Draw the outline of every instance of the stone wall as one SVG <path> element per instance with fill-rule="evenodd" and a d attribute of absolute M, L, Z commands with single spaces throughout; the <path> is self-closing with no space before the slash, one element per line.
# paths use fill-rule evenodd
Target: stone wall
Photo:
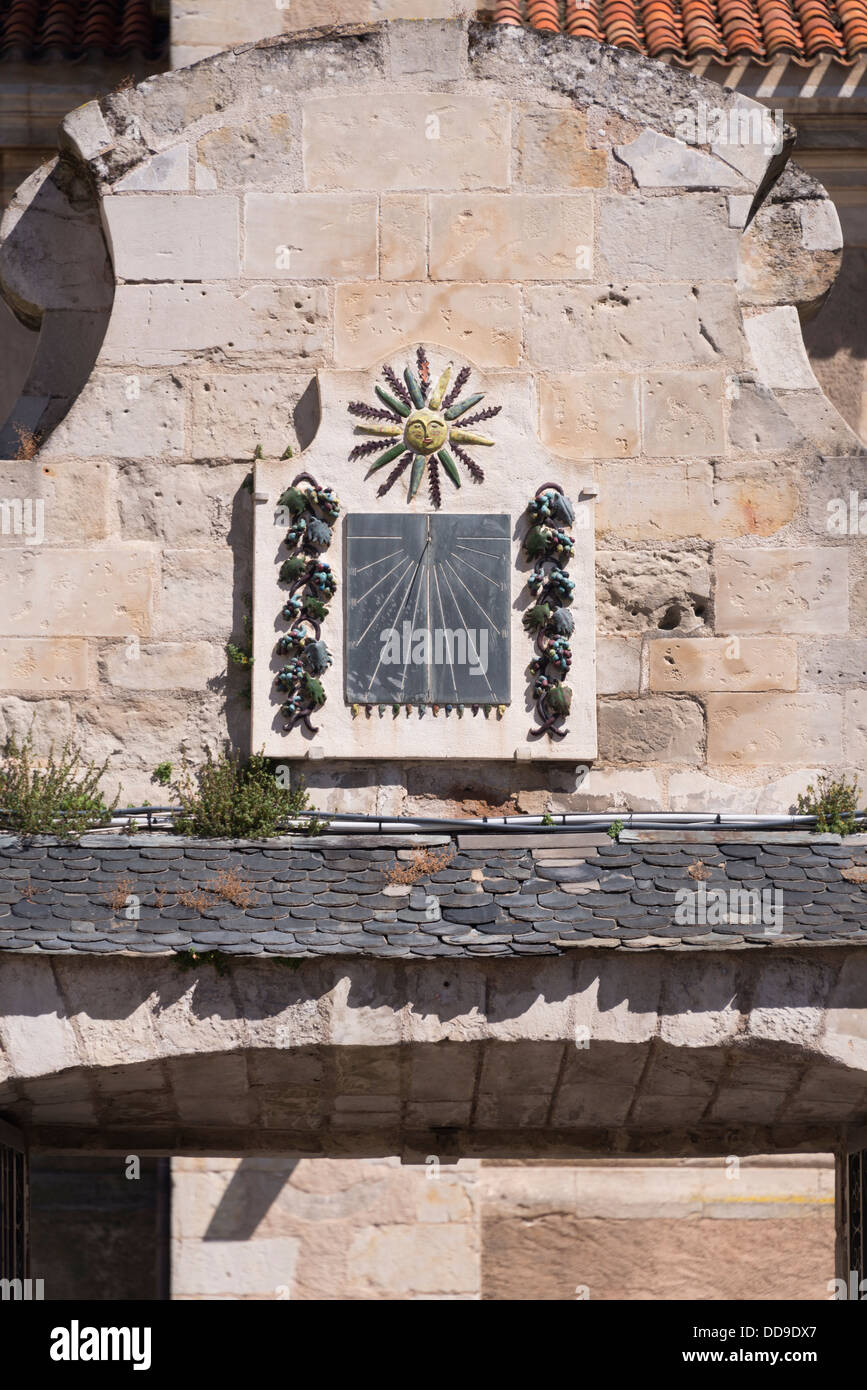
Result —
<path fill-rule="evenodd" d="M 737 1301 L 827 1299 L 834 1274 L 834 1172 L 831 1158 L 715 1159 L 657 1163 L 505 1164 L 467 1160 L 446 1167 L 433 1163 L 423 1167 L 401 1167 L 396 1160 L 177 1159 L 173 1165 L 172 1297 L 178 1299 L 374 1300 L 453 1299 L 514 1300 L 733 1299 Z"/>
<path fill-rule="evenodd" d="M 539 402 L 539 440 L 552 457 L 595 466 L 597 483 L 598 758 L 591 769 L 536 769 L 529 763 L 394 765 L 316 761 L 307 774 L 319 805 L 365 811 L 656 809 L 786 810 L 816 768 L 867 768 L 862 650 L 867 647 L 864 564 L 858 537 L 828 532 L 828 502 L 858 489 L 860 445 L 819 391 L 803 350 L 797 308 L 821 300 L 839 264 L 839 224 L 822 188 L 794 170 L 766 192 L 781 160 L 755 136 L 708 150 L 674 143 L 676 111 L 702 99 L 753 108 L 680 72 L 593 44 L 489 26 L 430 20 L 267 41 L 149 81 L 77 110 L 64 122 L 59 170 L 29 180 L 3 221 L 0 269 L 6 295 L 38 312 L 44 268 L 64 245 L 64 273 L 43 316 L 42 354 L 18 405 L 43 446 L 3 465 L 5 495 L 44 503 L 44 540 L 12 522 L 0 540 L 0 579 L 8 600 L 0 625 L 3 731 L 34 729 L 38 749 L 69 732 L 96 758 L 108 757 L 125 801 L 156 800 L 150 776 L 155 764 L 230 737 L 243 743 L 249 717 L 240 676 L 226 673 L 223 642 L 240 629 L 250 582 L 251 497 L 244 485 L 257 446 L 270 458 L 310 440 L 311 381 L 318 369 L 359 369 L 420 341 L 453 350 L 488 375 L 530 374 Z M 66 357 L 73 323 L 82 345 L 71 374 Z M 110 282 L 95 221 L 97 206 L 111 255 Z M 50 342 L 44 325 L 64 316 L 65 334 Z"/>

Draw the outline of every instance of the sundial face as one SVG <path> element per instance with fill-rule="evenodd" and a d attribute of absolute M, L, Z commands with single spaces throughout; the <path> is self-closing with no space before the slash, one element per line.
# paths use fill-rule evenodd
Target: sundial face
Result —
<path fill-rule="evenodd" d="M 345 697 L 351 703 L 509 704 L 510 700 L 511 524 L 508 515 L 356 513 L 346 517 L 345 646 Z"/>

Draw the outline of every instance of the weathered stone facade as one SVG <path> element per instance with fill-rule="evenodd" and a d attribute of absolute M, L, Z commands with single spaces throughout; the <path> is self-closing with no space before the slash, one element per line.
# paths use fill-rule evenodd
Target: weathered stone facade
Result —
<path fill-rule="evenodd" d="M 826 293 L 840 259 L 837 219 L 820 186 L 792 169 L 769 187 L 780 160 L 762 141 L 705 150 L 673 143 L 672 110 L 721 93 L 684 74 L 593 44 L 443 19 L 273 39 L 152 80 L 75 111 L 63 124 L 61 164 L 26 184 L 4 220 L 0 268 L 8 298 L 42 327 L 39 360 L 19 405 L 22 425 L 39 433 L 68 411 L 32 457 L 6 463 L 6 496 L 45 502 L 42 544 L 24 527 L 4 527 L 3 716 L 6 731 L 34 726 L 38 745 L 71 731 L 95 757 L 108 756 L 128 802 L 154 796 L 149 774 L 157 762 L 244 732 L 248 717 L 235 677 L 225 678 L 222 642 L 240 627 L 249 580 L 251 497 L 243 485 L 257 444 L 268 458 L 312 439 L 310 382 L 317 369 L 359 370 L 420 341 L 454 351 L 492 378 L 529 373 L 536 385 L 542 448 L 596 469 L 599 754 L 589 774 L 504 761 L 480 767 L 399 763 L 386 775 L 319 759 L 306 772 L 319 806 L 394 813 L 465 809 L 787 809 L 816 768 L 866 768 L 860 676 L 841 655 L 866 633 L 859 537 L 828 531 L 828 503 L 856 489 L 861 447 L 819 391 L 803 350 L 796 307 Z M 52 342 L 78 333 L 83 354 L 62 380 Z M 68 250 L 53 285 L 43 271 L 59 239 Z"/>

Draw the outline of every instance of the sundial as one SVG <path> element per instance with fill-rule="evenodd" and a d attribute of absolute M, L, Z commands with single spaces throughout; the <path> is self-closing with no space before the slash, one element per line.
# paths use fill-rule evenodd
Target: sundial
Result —
<path fill-rule="evenodd" d="M 447 705 L 508 704 L 510 700 L 510 622 L 511 526 L 507 514 L 421 515 L 364 513 L 348 516 L 346 523 L 345 695 L 351 702 Z"/>
<path fill-rule="evenodd" d="M 316 438 L 299 459 L 259 459 L 255 465 L 254 659 L 252 701 L 252 746 L 275 758 L 442 760 L 590 760 L 596 754 L 592 464 L 556 455 L 539 441 L 537 392 L 530 374 L 503 370 L 487 374 L 452 350 L 429 345 L 400 349 L 366 370 L 319 371 L 321 418 Z"/>

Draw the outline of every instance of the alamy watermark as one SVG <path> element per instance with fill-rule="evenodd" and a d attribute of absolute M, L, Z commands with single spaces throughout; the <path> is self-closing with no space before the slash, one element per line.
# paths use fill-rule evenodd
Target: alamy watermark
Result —
<path fill-rule="evenodd" d="M 674 921 L 679 925 L 754 925 L 763 927 L 765 935 L 779 935 L 783 926 L 783 892 L 779 889 L 765 889 L 761 890 L 708 888 L 703 881 L 694 889 L 679 889 L 675 895 Z"/>
<path fill-rule="evenodd" d="M 770 110 L 760 107 L 733 106 L 728 109 L 711 106 L 700 100 L 694 107 L 679 108 L 674 112 L 675 132 L 677 138 L 690 145 L 730 146 L 755 146 L 771 154 L 781 153 L 784 141 L 784 114 L 781 108 Z"/>
<path fill-rule="evenodd" d="M 22 537 L 36 544 L 41 544 L 44 539 L 44 499 L 14 499 L 0 499 L 0 535 L 7 536 L 13 535 Z"/>
<path fill-rule="evenodd" d="M 380 664 L 405 667 L 409 665 L 468 666 L 470 676 L 483 676 L 487 673 L 489 653 L 489 632 L 487 628 L 472 629 L 416 628 L 406 620 L 399 629 L 395 627 L 384 629 L 379 635 L 382 646 Z"/>

